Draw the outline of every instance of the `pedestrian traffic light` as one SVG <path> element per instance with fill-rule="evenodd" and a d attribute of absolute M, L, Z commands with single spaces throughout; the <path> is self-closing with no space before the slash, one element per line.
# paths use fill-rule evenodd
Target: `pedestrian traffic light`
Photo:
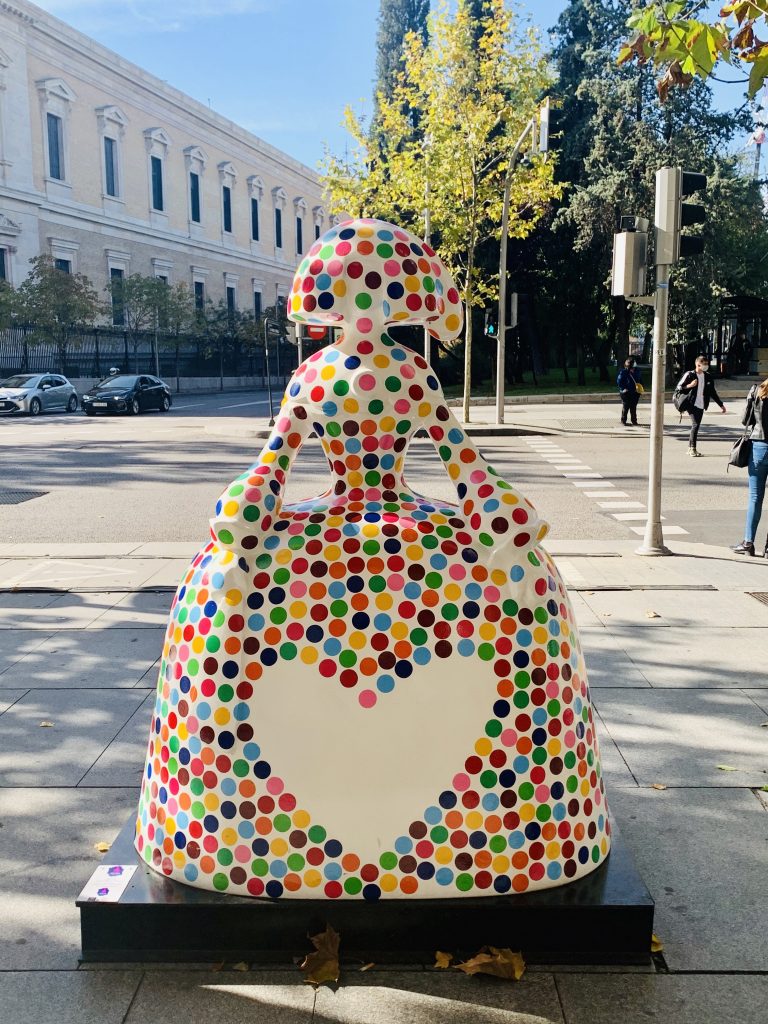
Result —
<path fill-rule="evenodd" d="M 484 316 L 485 316 L 484 325 L 484 334 L 489 337 L 498 337 L 498 315 L 495 311 L 486 310 Z"/>
<path fill-rule="evenodd" d="M 682 234 L 682 228 L 707 221 L 705 206 L 683 202 L 685 198 L 707 188 L 707 179 L 705 175 L 694 172 L 684 171 L 680 168 L 665 167 L 658 170 L 656 176 L 656 203 L 655 212 L 656 244 L 655 265 L 667 265 L 675 263 L 681 258 L 700 254 L 704 248 L 704 240 L 699 236 Z"/>
<path fill-rule="evenodd" d="M 614 240 L 611 293 L 618 296 L 635 297 L 644 295 L 646 286 L 648 219 L 640 217 L 626 216 L 621 218 L 621 232 L 614 235 Z"/>

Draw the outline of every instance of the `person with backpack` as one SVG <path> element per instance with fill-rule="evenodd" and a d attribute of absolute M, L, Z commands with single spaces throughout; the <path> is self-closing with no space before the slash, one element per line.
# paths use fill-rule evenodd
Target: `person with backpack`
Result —
<path fill-rule="evenodd" d="M 680 403 L 674 402 L 680 412 L 687 412 L 691 425 L 687 454 L 692 457 L 700 457 L 701 453 L 697 450 L 697 438 L 703 416 L 712 399 L 720 407 L 722 414 L 727 411 L 717 392 L 714 381 L 708 370 L 709 360 L 707 356 L 701 355 L 696 358 L 694 370 L 686 371 L 676 387 L 676 395 L 681 395 L 688 391 L 689 397 L 687 402 Z"/>
<path fill-rule="evenodd" d="M 617 385 L 622 405 L 621 423 L 627 426 L 627 416 L 629 413 L 632 425 L 638 426 L 637 415 L 637 406 L 643 389 L 640 379 L 640 372 L 637 368 L 634 358 L 630 357 L 625 360 L 624 365 L 617 377 Z"/>
<path fill-rule="evenodd" d="M 751 451 L 748 466 L 749 494 L 744 535 L 744 540 L 733 549 L 737 554 L 756 555 L 754 544 L 761 515 L 768 476 L 768 377 L 761 384 L 752 386 L 748 394 L 742 423 L 747 429 L 751 428 Z M 768 537 L 763 552 L 763 557 L 768 557 Z"/>

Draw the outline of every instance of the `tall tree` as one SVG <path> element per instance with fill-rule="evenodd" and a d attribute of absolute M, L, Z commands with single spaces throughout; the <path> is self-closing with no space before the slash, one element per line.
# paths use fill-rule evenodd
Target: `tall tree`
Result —
<path fill-rule="evenodd" d="M 386 100 L 390 100 L 396 88 L 401 70 L 406 36 L 411 32 L 420 37 L 425 42 L 427 38 L 427 22 L 430 6 L 430 0 L 380 0 L 377 37 L 376 78 L 375 95 L 381 94 Z"/>
<path fill-rule="evenodd" d="M 513 143 L 536 110 L 537 97 L 549 80 L 548 66 L 531 34 L 519 27 L 502 0 L 488 0 L 483 9 L 480 43 L 476 43 L 476 24 L 466 0 L 460 0 L 454 14 L 445 2 L 439 5 L 429 20 L 429 43 L 413 33 L 406 38 L 406 57 L 395 89 L 390 100 L 380 94 L 380 133 L 375 142 L 350 111 L 347 123 L 357 143 L 351 169 L 345 161 L 327 155 L 323 176 L 332 209 L 397 220 L 420 235 L 427 195 L 434 242 L 458 283 L 466 310 L 464 342 L 464 418 L 468 421 L 472 376 L 472 307 L 495 295 L 495 279 L 477 264 L 478 249 L 485 241 L 499 240 L 504 180 Z M 553 186 L 551 165 L 538 161 L 513 176 L 510 236 L 526 237 L 558 188 Z M 413 134 L 408 111 L 421 111 L 421 138 Z"/>

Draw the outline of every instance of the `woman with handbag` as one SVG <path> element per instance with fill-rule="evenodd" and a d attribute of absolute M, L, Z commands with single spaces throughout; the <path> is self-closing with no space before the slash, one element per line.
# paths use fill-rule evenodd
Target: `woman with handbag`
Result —
<path fill-rule="evenodd" d="M 637 368 L 634 358 L 630 357 L 624 361 L 624 366 L 617 376 L 617 384 L 622 405 L 621 423 L 626 426 L 628 413 L 629 413 L 632 425 L 638 426 L 637 415 L 637 407 L 640 396 L 644 390 L 640 380 L 640 372 Z"/>
<path fill-rule="evenodd" d="M 748 467 L 749 497 L 745 525 L 744 540 L 732 550 L 739 554 L 755 555 L 754 543 L 761 515 L 768 476 L 768 377 L 761 384 L 753 386 L 748 394 L 742 422 L 747 429 L 751 428 L 751 450 Z M 762 555 L 768 558 L 768 538 Z"/>
<path fill-rule="evenodd" d="M 689 439 L 688 455 L 694 457 L 700 457 L 697 447 L 698 432 L 705 411 L 713 399 L 720 408 L 722 413 L 726 413 L 726 408 L 718 395 L 713 378 L 708 371 L 709 361 L 706 356 L 701 355 L 696 358 L 694 371 L 686 371 L 677 386 L 677 391 L 689 391 L 692 397 L 685 407 L 691 424 Z"/>

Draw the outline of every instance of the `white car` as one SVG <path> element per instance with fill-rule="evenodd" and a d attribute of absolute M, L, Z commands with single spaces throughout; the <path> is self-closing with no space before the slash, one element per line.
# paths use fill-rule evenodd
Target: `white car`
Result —
<path fill-rule="evenodd" d="M 46 373 L 42 374 L 17 374 L 0 382 L 0 414 L 26 413 L 34 417 L 45 411 L 65 411 L 73 413 L 77 411 L 79 403 L 76 389 L 65 377 L 57 374 Z"/>

